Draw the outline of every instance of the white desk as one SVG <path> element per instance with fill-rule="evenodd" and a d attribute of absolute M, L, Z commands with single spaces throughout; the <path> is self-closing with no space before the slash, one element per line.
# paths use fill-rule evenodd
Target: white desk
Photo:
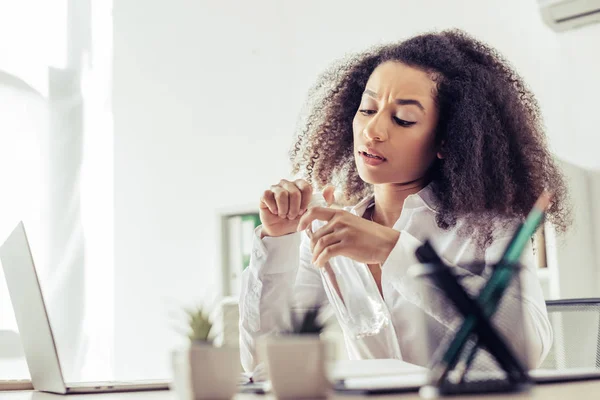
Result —
<path fill-rule="evenodd" d="M 592 399 L 596 400 L 600 399 L 600 380 L 588 381 L 555 384 L 539 385 L 533 388 L 530 392 L 521 394 L 478 396 L 469 396 L 468 400 L 511 399 L 554 400 L 565 400 L 576 399 L 581 400 Z M 57 400 L 61 399 L 68 400 L 177 400 L 174 392 L 168 391 L 141 392 L 63 396 L 37 392 L 23 391 L 21 392 L 0 392 L 0 399 L 5 400 Z M 328 399 L 343 399 L 357 400 L 362 399 L 400 399 L 413 400 L 420 399 L 417 393 L 401 394 L 395 395 L 362 397 L 356 396 L 341 396 L 334 393 Z M 273 400 L 274 396 L 248 395 L 244 394 L 235 396 L 234 400 Z M 459 399 L 458 396 L 450 399 Z"/>

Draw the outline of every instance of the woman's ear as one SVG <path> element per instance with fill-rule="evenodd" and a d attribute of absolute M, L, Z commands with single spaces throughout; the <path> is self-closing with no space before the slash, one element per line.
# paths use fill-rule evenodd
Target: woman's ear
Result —
<path fill-rule="evenodd" d="M 438 159 L 443 159 L 444 157 L 444 153 L 443 149 L 445 144 L 445 140 L 442 140 L 438 147 L 437 156 Z"/>

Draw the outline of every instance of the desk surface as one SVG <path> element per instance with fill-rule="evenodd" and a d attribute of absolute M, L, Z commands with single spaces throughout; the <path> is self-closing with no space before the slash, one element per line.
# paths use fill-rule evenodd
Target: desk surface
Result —
<path fill-rule="evenodd" d="M 535 399 L 554 400 L 577 399 L 600 399 L 600 380 L 554 384 L 536 385 L 530 392 L 517 394 L 480 396 L 469 396 L 468 400 L 489 399 Z M 177 400 L 175 392 L 169 391 L 142 392 L 119 393 L 84 395 L 74 395 L 62 396 L 38 392 L 23 391 L 19 392 L 0 392 L 0 399 L 5 400 L 56 400 L 60 399 L 75 400 Z M 354 400 L 383 398 L 388 399 L 404 399 L 409 400 L 420 399 L 417 393 L 401 394 L 395 395 L 362 397 L 358 396 L 342 396 L 334 393 L 328 399 L 350 399 Z M 233 400 L 273 400 L 274 396 L 265 396 L 241 394 L 236 396 Z"/>

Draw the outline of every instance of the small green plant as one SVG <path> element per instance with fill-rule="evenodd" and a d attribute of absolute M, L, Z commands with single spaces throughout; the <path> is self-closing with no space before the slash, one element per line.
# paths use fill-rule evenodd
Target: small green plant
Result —
<path fill-rule="evenodd" d="M 189 329 L 188 338 L 193 342 L 197 342 L 212 343 L 212 339 L 210 337 L 211 330 L 213 325 L 206 311 L 199 305 L 196 309 L 187 309 L 186 313 L 188 316 Z"/>
<path fill-rule="evenodd" d="M 292 325 L 292 330 L 286 333 L 292 335 L 302 335 L 306 334 L 319 335 L 323 330 L 325 326 L 318 321 L 320 310 L 320 306 L 315 306 L 305 312 L 301 318 L 295 317 L 293 311 L 291 315 Z"/>

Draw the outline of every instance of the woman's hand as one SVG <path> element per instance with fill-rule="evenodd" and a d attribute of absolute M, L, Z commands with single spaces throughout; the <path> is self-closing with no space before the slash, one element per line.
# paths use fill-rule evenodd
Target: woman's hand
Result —
<path fill-rule="evenodd" d="M 262 225 L 262 236 L 269 236 L 276 237 L 296 232 L 300 218 L 306 211 L 312 197 L 313 189 L 311 185 L 305 180 L 300 179 L 295 181 L 282 180 L 277 184 L 272 186 L 264 192 L 260 201 L 259 212 Z M 334 187 L 327 187 L 323 192 L 326 202 L 330 205 L 333 201 Z"/>
<path fill-rule="evenodd" d="M 297 229 L 300 231 L 310 227 L 314 220 L 326 221 L 326 224 L 311 234 L 311 248 L 313 255 L 313 264 L 320 267 L 325 266 L 329 259 L 339 255 L 348 257 L 356 261 L 368 264 L 384 264 L 399 238 L 400 232 L 355 215 L 343 210 L 319 207 L 315 207 L 306 212 L 300 219 Z"/>

